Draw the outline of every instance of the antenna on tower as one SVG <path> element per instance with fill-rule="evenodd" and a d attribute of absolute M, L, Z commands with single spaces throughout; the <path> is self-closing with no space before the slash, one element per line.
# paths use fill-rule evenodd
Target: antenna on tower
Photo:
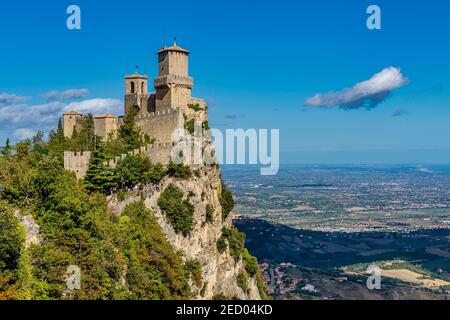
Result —
<path fill-rule="evenodd" d="M 175 37 L 174 36 L 174 41 L 173 45 L 176 46 L 176 42 L 177 38 Z"/>
<path fill-rule="evenodd" d="M 162 47 L 166 46 L 165 45 L 165 28 L 163 28 L 162 33 Z"/>

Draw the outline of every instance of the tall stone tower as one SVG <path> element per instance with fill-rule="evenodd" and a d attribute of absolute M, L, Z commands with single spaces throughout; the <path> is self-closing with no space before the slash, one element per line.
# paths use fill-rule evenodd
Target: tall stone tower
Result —
<path fill-rule="evenodd" d="M 75 111 L 71 110 L 64 113 L 63 114 L 63 126 L 64 136 L 67 138 L 72 138 L 74 130 L 76 130 L 76 127 L 79 122 L 83 117 L 80 113 L 79 113 Z"/>
<path fill-rule="evenodd" d="M 171 108 L 179 108 L 186 109 L 191 96 L 191 92 L 193 87 L 193 79 L 188 76 L 188 59 L 189 51 L 177 46 L 175 40 L 173 45 L 169 47 L 163 47 L 157 52 L 158 56 L 158 76 L 154 80 L 154 84 L 156 92 L 156 110 L 159 111 Z"/>
<path fill-rule="evenodd" d="M 154 112 L 154 105 L 152 109 L 152 107 L 150 94 L 148 92 L 148 76 L 136 73 L 125 77 L 125 113 L 134 106 L 139 106 L 139 113 L 143 113 Z"/>

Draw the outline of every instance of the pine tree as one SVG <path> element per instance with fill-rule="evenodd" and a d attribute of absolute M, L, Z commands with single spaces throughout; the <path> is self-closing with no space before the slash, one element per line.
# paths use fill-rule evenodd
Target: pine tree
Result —
<path fill-rule="evenodd" d="M 125 148 L 125 151 L 130 151 L 141 147 L 143 143 L 142 139 L 142 135 L 140 129 L 136 125 L 135 121 L 135 117 L 139 109 L 135 106 L 126 112 L 124 117 L 124 121 L 123 125 L 119 128 L 118 133 L 121 140 Z"/>
<path fill-rule="evenodd" d="M 91 158 L 89 167 L 85 177 L 84 184 L 86 189 L 91 193 L 95 192 L 99 192 L 107 194 L 117 188 L 116 176 L 114 171 L 103 163 L 107 160 L 106 159 L 104 153 L 104 144 L 99 137 L 95 137 L 94 148 Z"/>
<path fill-rule="evenodd" d="M 64 131 L 62 123 L 62 119 L 60 116 L 58 123 L 57 130 L 56 134 L 60 137 L 64 137 Z"/>
<path fill-rule="evenodd" d="M 4 148 L 3 146 L 0 151 L 1 155 L 5 156 L 6 157 L 10 156 L 12 153 L 12 149 L 10 145 L 10 140 L 8 137 L 6 141 Z"/>

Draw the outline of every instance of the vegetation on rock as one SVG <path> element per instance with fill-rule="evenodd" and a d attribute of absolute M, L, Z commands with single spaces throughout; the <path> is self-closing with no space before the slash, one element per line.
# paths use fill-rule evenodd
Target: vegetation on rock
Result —
<path fill-rule="evenodd" d="M 231 211 L 233 210 L 234 206 L 234 202 L 232 192 L 222 183 L 221 191 L 219 199 L 222 207 L 222 220 L 225 221 L 228 217 Z"/>
<path fill-rule="evenodd" d="M 109 215 L 103 185 L 101 148 L 96 147 L 88 181 L 77 181 L 74 173 L 64 171 L 61 154 L 68 142 L 59 132 L 52 132 L 48 142 L 43 143 L 39 137 L 23 141 L 15 146 L 4 146 L 0 161 L 0 299 L 168 299 L 191 298 L 183 261 L 170 245 L 152 214 L 141 202 L 128 206 L 120 218 Z M 24 248 L 24 233 L 17 219 L 12 215 L 14 211 L 31 213 L 40 227 L 42 243 Z M 64 280 L 69 265 L 77 265 L 82 271 L 82 290 L 68 291 Z"/>
<path fill-rule="evenodd" d="M 246 293 L 248 293 L 249 289 L 248 285 L 249 279 L 245 271 L 240 271 L 237 276 L 237 285 Z"/>
<path fill-rule="evenodd" d="M 213 222 L 214 216 L 214 212 L 213 207 L 209 204 L 207 204 L 205 210 L 205 220 L 208 224 L 209 223 Z"/>
<path fill-rule="evenodd" d="M 158 205 L 167 218 L 170 222 L 173 228 L 176 233 L 181 233 L 185 236 L 188 236 L 192 229 L 194 221 L 193 220 L 194 207 L 192 205 L 188 200 L 183 199 L 184 195 L 182 190 L 171 183 L 162 193 L 158 201 Z"/>
<path fill-rule="evenodd" d="M 244 248 L 245 238 L 245 234 L 239 231 L 236 227 L 232 226 L 231 228 L 223 228 L 222 235 L 217 244 L 219 252 L 224 252 L 226 248 L 227 244 L 229 249 L 230 254 L 237 263 L 240 260 L 245 247 Z"/>
<path fill-rule="evenodd" d="M 190 260 L 186 261 L 185 266 L 186 271 L 193 281 L 196 287 L 200 287 L 202 284 L 203 279 L 202 278 L 202 272 L 201 265 L 200 261 L 193 259 L 195 260 Z"/>
<path fill-rule="evenodd" d="M 168 166 L 167 170 L 167 174 L 172 177 L 182 179 L 187 179 L 191 177 L 192 176 L 192 172 L 189 166 L 184 165 L 183 163 L 179 164 L 175 164 L 175 163 L 171 161 Z"/>

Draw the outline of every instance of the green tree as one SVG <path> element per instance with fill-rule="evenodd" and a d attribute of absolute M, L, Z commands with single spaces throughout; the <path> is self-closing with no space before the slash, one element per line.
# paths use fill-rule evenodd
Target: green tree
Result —
<path fill-rule="evenodd" d="M 0 148 L 0 154 L 3 156 L 7 157 L 11 156 L 12 152 L 12 149 L 10 144 L 10 140 L 8 137 L 6 140 L 5 146 Z"/>
<path fill-rule="evenodd" d="M 72 151 L 92 151 L 95 147 L 95 139 L 96 141 L 95 132 L 95 128 L 94 119 L 93 115 L 89 113 L 77 122 L 76 128 L 74 130 L 72 136 L 68 141 L 68 148 Z"/>
<path fill-rule="evenodd" d="M 21 251 L 21 240 L 19 229 L 19 224 L 16 218 L 5 208 L 4 204 L 0 204 L 0 272 L 10 272 L 16 270 L 18 261 Z"/>
<path fill-rule="evenodd" d="M 144 178 L 147 184 L 148 183 L 159 183 L 164 177 L 167 173 L 166 169 L 160 164 L 154 164 L 156 165 L 152 165 L 150 169 L 144 173 Z"/>
<path fill-rule="evenodd" d="M 190 290 L 187 282 L 188 278 L 180 256 L 175 252 L 165 237 L 160 227 L 152 213 L 145 206 L 142 200 L 126 207 L 119 222 L 120 225 L 118 237 L 118 245 L 122 249 L 128 265 L 127 280 L 131 294 L 131 299 L 169 299 L 182 298 L 186 299 L 190 297 Z M 198 280 L 198 272 L 197 265 L 193 264 L 189 270 L 194 272 L 194 278 Z"/>
<path fill-rule="evenodd" d="M 184 165 L 183 163 L 179 164 L 175 164 L 174 162 L 170 161 L 168 166 L 167 173 L 169 176 L 181 179 L 187 179 L 191 177 L 192 176 L 192 172 L 189 166 Z"/>
<path fill-rule="evenodd" d="M 118 136 L 122 143 L 124 147 L 125 152 L 134 150 L 139 148 L 143 145 L 143 141 L 142 136 L 140 129 L 136 125 L 135 118 L 139 110 L 138 106 L 134 106 L 128 110 L 124 117 L 123 121 L 123 125 L 119 128 L 118 132 Z"/>
<path fill-rule="evenodd" d="M 96 136 L 94 150 L 92 153 L 90 163 L 84 181 L 85 189 L 92 193 L 97 192 L 107 194 L 117 188 L 117 176 L 115 175 L 115 171 L 108 166 L 104 164 L 106 160 L 105 156 L 103 152 L 104 145 L 100 138 Z"/>
<path fill-rule="evenodd" d="M 119 183 L 122 188 L 132 188 L 136 186 L 141 186 L 145 185 L 146 181 L 146 173 L 150 171 L 152 165 L 148 157 L 138 154 L 140 155 L 127 155 L 124 159 L 120 160 L 117 166 L 116 171 L 117 176 Z"/>

